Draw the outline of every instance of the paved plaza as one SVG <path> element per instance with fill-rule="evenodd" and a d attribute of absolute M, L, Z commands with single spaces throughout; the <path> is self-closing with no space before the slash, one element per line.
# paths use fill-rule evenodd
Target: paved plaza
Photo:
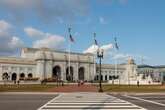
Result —
<path fill-rule="evenodd" d="M 59 93 L 64 92 L 68 92 L 66 93 L 71 92 L 97 92 L 98 91 L 98 87 L 94 85 L 89 84 L 85 84 L 77 86 L 79 85 L 77 84 L 73 84 L 71 85 L 59 86 L 48 90 L 48 92 L 61 92 Z"/>

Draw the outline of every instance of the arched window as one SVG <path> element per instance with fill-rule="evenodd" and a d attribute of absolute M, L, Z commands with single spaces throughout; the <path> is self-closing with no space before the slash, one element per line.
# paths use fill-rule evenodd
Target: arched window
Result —
<path fill-rule="evenodd" d="M 112 77 L 114 81 L 116 78 L 116 76 L 114 75 Z"/>
<path fill-rule="evenodd" d="M 28 78 L 32 78 L 33 77 L 32 73 L 29 73 L 28 76 Z"/>
<path fill-rule="evenodd" d="M 61 79 L 61 67 L 59 66 L 55 66 L 52 71 L 52 77 L 54 78 Z"/>
<path fill-rule="evenodd" d="M 8 80 L 9 78 L 9 76 L 7 72 L 6 72 L 2 74 L 2 79 L 4 80 Z"/>
<path fill-rule="evenodd" d="M 67 67 L 66 72 L 66 80 L 69 81 L 73 81 L 74 73 L 73 67 Z M 70 72 L 69 73 L 69 71 L 70 71 Z"/>
<path fill-rule="evenodd" d="M 101 81 L 103 81 L 103 75 L 101 75 Z"/>
<path fill-rule="evenodd" d="M 25 74 L 23 73 L 21 73 L 20 76 L 20 78 L 25 78 Z"/>
<path fill-rule="evenodd" d="M 105 79 L 107 82 L 107 75 L 105 75 Z"/>
<path fill-rule="evenodd" d="M 12 79 L 11 77 L 12 81 L 16 81 L 17 79 L 17 75 L 18 74 L 14 73 L 12 75 Z"/>
<path fill-rule="evenodd" d="M 79 68 L 78 77 L 79 80 L 84 80 L 84 76 L 85 78 L 84 74 L 85 70 L 84 67 L 81 67 Z"/>
<path fill-rule="evenodd" d="M 112 80 L 112 76 L 110 74 L 109 79 L 110 80 Z"/>

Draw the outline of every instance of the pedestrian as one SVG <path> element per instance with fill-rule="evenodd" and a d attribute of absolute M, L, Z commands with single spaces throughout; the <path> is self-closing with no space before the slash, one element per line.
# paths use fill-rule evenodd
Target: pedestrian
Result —
<path fill-rule="evenodd" d="M 14 80 L 14 84 L 16 84 L 16 80 Z"/>
<path fill-rule="evenodd" d="M 138 80 L 137 83 L 138 88 L 140 85 Z"/>
<path fill-rule="evenodd" d="M 17 83 L 19 86 L 20 81 L 18 79 Z"/>
<path fill-rule="evenodd" d="M 80 81 L 78 79 L 77 83 L 78 81 L 78 86 L 80 86 Z"/>
<path fill-rule="evenodd" d="M 84 83 L 83 80 L 80 81 L 81 85 L 85 84 Z"/>
<path fill-rule="evenodd" d="M 64 86 L 64 81 L 62 79 L 62 86 Z"/>

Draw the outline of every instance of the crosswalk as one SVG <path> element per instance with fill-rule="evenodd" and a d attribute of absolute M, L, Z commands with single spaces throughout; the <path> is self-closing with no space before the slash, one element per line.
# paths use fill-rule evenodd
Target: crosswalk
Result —
<path fill-rule="evenodd" d="M 126 101 L 122 100 L 112 96 L 102 93 L 63 93 L 53 99 L 38 109 L 39 110 L 147 110 L 143 108 Z"/>

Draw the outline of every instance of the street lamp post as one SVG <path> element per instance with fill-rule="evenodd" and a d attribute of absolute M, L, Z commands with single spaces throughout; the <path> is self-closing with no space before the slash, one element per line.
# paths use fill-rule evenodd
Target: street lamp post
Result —
<path fill-rule="evenodd" d="M 99 92 L 103 92 L 102 85 L 102 76 L 101 71 L 102 73 L 101 68 L 101 61 L 103 58 L 103 49 L 98 49 L 97 54 L 98 59 L 99 57 L 100 66 L 99 79 Z"/>

